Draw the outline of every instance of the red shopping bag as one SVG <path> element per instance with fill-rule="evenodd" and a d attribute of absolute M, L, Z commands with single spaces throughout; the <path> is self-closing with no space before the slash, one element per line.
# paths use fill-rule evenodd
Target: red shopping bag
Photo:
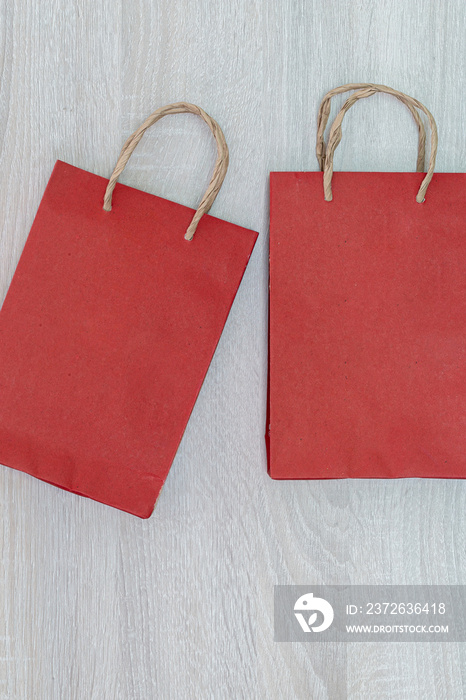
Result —
<path fill-rule="evenodd" d="M 270 476 L 279 479 L 294 479 L 362 477 L 421 477 L 466 478 L 465 267 L 466 174 L 433 173 L 437 145 L 435 121 L 420 102 L 383 86 L 368 85 L 348 99 L 332 126 L 326 155 L 321 141 L 317 150 L 324 172 L 275 172 L 270 175 L 270 350 L 267 441 Z M 392 93 L 428 115 L 432 131 L 432 150 L 428 173 L 337 172 L 333 175 L 333 153 L 341 137 L 341 121 L 350 104 L 377 91 Z M 329 110 L 327 95 L 320 115 L 319 133 L 322 137 Z M 424 137 L 420 124 L 420 147 Z"/>
<path fill-rule="evenodd" d="M 145 518 L 149 517 L 167 475 L 225 323 L 257 236 L 254 232 L 209 216 L 200 217 L 209 209 L 224 179 L 229 153 L 220 126 L 201 109 L 182 102 L 158 110 L 126 141 L 110 181 L 60 161 L 56 163 L 0 314 L 0 462 L 68 490 Z M 211 183 L 194 217 L 191 209 L 115 182 L 146 129 L 164 115 L 190 111 L 203 117 L 217 140 L 218 157 Z"/>

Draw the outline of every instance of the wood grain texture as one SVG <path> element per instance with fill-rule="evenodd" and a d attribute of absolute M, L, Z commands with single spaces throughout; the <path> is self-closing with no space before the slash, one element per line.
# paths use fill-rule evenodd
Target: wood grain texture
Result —
<path fill-rule="evenodd" d="M 5 468 L 0 468 L 0 698 L 9 700 L 246 699 L 433 699 L 458 700 L 466 694 L 466 653 L 462 644 L 277 644 L 273 642 L 273 585 L 279 583 L 466 583 L 466 482 L 437 480 L 276 482 L 267 477 L 264 444 L 267 344 L 268 173 L 272 170 L 316 170 L 314 144 L 318 103 L 328 89 L 353 80 L 388 84 L 421 100 L 435 115 L 439 129 L 438 171 L 464 171 L 466 148 L 464 1 L 342 0 L 232 0 L 225 4 L 201 0 L 73 0 L 0 0 L 0 302 L 4 297 L 56 158 L 108 177 L 125 138 L 158 106 L 181 100 L 199 104 L 222 125 L 230 150 L 230 169 L 211 214 L 260 231 L 260 237 L 171 472 L 150 521 L 142 521 Z M 121 181 L 194 207 L 208 184 L 216 150 L 207 126 L 187 114 L 161 121 L 143 137 Z M 348 115 L 334 167 L 349 170 L 411 170 L 416 159 L 417 133 L 408 110 L 383 95 L 358 103 Z M 345 96 L 335 100 L 334 115 Z"/>

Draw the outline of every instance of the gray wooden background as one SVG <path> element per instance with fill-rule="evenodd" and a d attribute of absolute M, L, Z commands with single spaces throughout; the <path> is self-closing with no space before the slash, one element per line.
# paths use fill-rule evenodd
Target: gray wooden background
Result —
<path fill-rule="evenodd" d="M 440 140 L 438 166 L 439 171 L 464 171 L 466 151 L 465 48 L 465 9 L 464 0 L 230 0 L 222 3 L 197 0 L 0 0 L 0 302 L 4 297 L 56 158 L 108 177 L 123 141 L 154 108 L 179 99 L 197 103 L 221 123 L 230 147 L 232 164 L 212 214 L 259 231 L 260 237 L 181 446 L 152 518 L 146 522 L 5 468 L 0 467 L 0 698 L 10 700 L 257 699 L 459 699 L 466 696 L 466 653 L 461 644 L 277 644 L 273 642 L 273 584 L 466 583 L 466 482 L 441 480 L 277 482 L 267 477 L 264 439 L 266 396 L 267 318 L 268 175 L 271 170 L 315 170 L 315 122 L 319 100 L 328 89 L 353 80 L 385 83 L 421 99 L 437 118 Z M 143 138 L 121 181 L 195 207 L 208 182 L 216 151 L 209 132 L 201 120 L 186 115 L 164 119 Z M 336 157 L 336 170 L 414 170 L 417 134 L 408 110 L 386 95 L 358 102 L 346 119 L 343 140 Z"/>

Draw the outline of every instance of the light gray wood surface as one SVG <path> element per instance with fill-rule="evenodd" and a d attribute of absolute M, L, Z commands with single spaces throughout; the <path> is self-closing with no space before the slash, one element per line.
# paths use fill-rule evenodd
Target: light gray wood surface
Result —
<path fill-rule="evenodd" d="M 466 583 L 466 482 L 441 480 L 278 482 L 268 478 L 264 443 L 267 357 L 268 174 L 272 170 L 315 170 L 315 122 L 319 100 L 329 88 L 351 81 L 382 82 L 421 99 L 436 117 L 440 136 L 438 171 L 464 171 L 466 162 L 465 11 L 464 0 L 375 0 L 231 0 L 223 3 L 204 0 L 44 0 L 0 0 L 0 302 L 4 297 L 56 158 L 108 177 L 125 138 L 157 107 L 181 99 L 199 104 L 222 125 L 230 148 L 232 165 L 211 213 L 261 233 L 190 422 L 152 518 L 143 521 L 6 468 L 0 467 L 0 698 L 9 700 L 246 699 L 461 699 L 466 693 L 466 653 L 461 644 L 277 644 L 273 642 L 273 584 Z M 144 136 L 121 180 L 125 183 L 195 207 L 208 182 L 216 150 L 206 125 L 191 115 L 165 118 Z M 347 170 L 414 170 L 417 135 L 409 111 L 390 97 L 378 96 L 359 102 L 347 116 L 334 167 Z"/>

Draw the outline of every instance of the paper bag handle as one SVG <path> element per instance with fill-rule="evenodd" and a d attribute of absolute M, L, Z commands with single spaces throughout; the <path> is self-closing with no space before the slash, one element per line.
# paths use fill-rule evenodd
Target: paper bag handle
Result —
<path fill-rule="evenodd" d="M 326 150 L 326 145 L 324 139 L 325 130 L 329 119 L 331 107 L 331 100 L 333 96 L 352 90 L 359 90 L 365 88 L 376 87 L 372 84 L 368 83 L 352 83 L 335 88 L 327 93 L 322 100 L 318 113 L 317 126 L 316 154 L 321 172 L 324 170 Z M 418 152 L 416 168 L 417 172 L 423 172 L 425 163 L 426 135 L 424 125 L 416 109 L 403 93 L 401 93 L 395 96 L 408 107 L 412 114 L 418 129 L 419 134 L 418 139 Z"/>
<path fill-rule="evenodd" d="M 411 105 L 421 110 L 427 115 L 431 130 L 431 150 L 428 168 L 426 175 L 423 180 L 416 196 L 416 202 L 421 203 L 424 201 L 426 192 L 433 175 L 437 151 L 438 141 L 437 127 L 434 118 L 428 109 L 419 101 L 405 94 L 383 85 L 371 85 L 355 93 L 349 97 L 336 117 L 332 125 L 329 137 L 325 159 L 323 180 L 325 201 L 332 201 L 332 190 L 331 185 L 333 173 L 333 162 L 334 152 L 342 137 L 342 133 L 341 126 L 344 116 L 348 110 L 357 100 L 368 97 L 378 92 L 384 92 L 396 96 L 399 100 L 402 95 Z"/>
<path fill-rule="evenodd" d="M 222 185 L 227 171 L 229 159 L 229 153 L 224 135 L 218 123 L 203 110 L 194 104 L 179 102 L 162 107 L 153 112 L 143 123 L 126 141 L 123 146 L 108 183 L 104 197 L 103 210 L 110 211 L 112 207 L 112 195 L 117 181 L 135 148 L 138 144 L 146 130 L 166 115 L 182 113 L 192 113 L 201 116 L 210 128 L 217 144 L 217 158 L 210 183 L 185 234 L 185 240 L 192 240 L 198 224 L 203 215 L 209 211 Z"/>

